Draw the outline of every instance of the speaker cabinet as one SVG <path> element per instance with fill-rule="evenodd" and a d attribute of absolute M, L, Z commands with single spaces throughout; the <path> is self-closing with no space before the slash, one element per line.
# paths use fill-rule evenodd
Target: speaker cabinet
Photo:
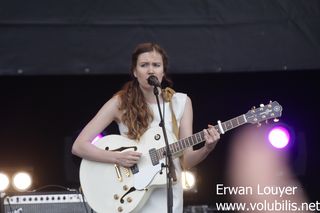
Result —
<path fill-rule="evenodd" d="M 2 209 L 3 213 L 92 213 L 93 211 L 83 199 L 82 195 L 77 192 L 73 192 L 66 191 L 62 192 L 54 192 L 40 193 L 38 192 L 23 194 L 9 196 L 7 195 L 2 198 Z"/>

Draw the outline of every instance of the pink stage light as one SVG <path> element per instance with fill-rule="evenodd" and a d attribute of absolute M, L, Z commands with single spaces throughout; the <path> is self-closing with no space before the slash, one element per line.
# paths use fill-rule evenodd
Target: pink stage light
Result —
<path fill-rule="evenodd" d="M 276 126 L 278 127 L 275 127 L 269 132 L 268 137 L 269 142 L 276 148 L 281 149 L 285 147 L 289 144 L 290 139 L 290 135 L 288 130 L 284 127 Z"/>

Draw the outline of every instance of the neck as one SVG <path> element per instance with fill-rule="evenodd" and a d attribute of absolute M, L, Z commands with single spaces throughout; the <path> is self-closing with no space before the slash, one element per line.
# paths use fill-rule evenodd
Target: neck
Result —
<path fill-rule="evenodd" d="M 141 90 L 144 96 L 147 103 L 156 103 L 156 98 L 153 91 L 153 87 L 145 88 L 140 87 Z M 161 89 L 159 88 L 157 88 L 159 92 L 160 100 L 162 100 L 161 95 Z"/>

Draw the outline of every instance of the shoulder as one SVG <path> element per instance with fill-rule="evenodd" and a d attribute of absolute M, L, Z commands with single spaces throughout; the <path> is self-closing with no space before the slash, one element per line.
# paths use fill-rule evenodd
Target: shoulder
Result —
<path fill-rule="evenodd" d="M 177 118 L 177 119 L 181 119 L 186 109 L 192 108 L 191 100 L 187 94 L 185 93 L 177 92 L 173 95 L 172 99 L 172 103 L 173 109 Z"/>
<path fill-rule="evenodd" d="M 175 92 L 172 98 L 174 99 L 178 99 L 183 100 L 187 98 L 188 97 L 186 93 L 179 92 Z"/>
<path fill-rule="evenodd" d="M 119 108 L 120 107 L 120 103 L 121 99 L 120 99 L 119 95 L 115 95 L 107 101 L 102 107 L 100 111 L 102 111 L 103 114 L 106 114 L 113 115 L 113 119 L 117 121 L 121 118 L 121 112 Z"/>
<path fill-rule="evenodd" d="M 119 95 L 115 95 L 107 101 L 104 105 L 103 108 L 106 108 L 115 109 L 119 108 L 121 99 L 120 99 Z"/>
<path fill-rule="evenodd" d="M 173 96 L 172 98 L 172 102 L 177 104 L 185 106 L 184 105 L 192 102 L 191 101 L 191 100 L 189 96 L 185 93 L 180 92 L 176 92 Z"/>

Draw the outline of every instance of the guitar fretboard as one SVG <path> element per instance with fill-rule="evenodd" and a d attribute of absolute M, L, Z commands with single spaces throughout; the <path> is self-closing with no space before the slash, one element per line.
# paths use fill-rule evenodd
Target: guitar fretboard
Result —
<path fill-rule="evenodd" d="M 204 135 L 204 131 L 200 131 L 200 132 L 193 134 L 193 135 L 186 138 L 180 140 L 169 145 L 169 148 L 173 156 L 179 155 L 184 150 L 189 147 L 193 146 L 202 142 L 205 141 Z M 234 118 L 221 123 L 220 129 L 218 124 L 213 127 L 221 134 L 244 124 L 248 122 L 247 121 L 244 114 Z M 159 159 L 161 159 L 165 157 L 166 149 L 166 147 L 162 147 L 156 150 L 158 158 Z M 223 131 L 220 130 L 221 127 Z"/>

